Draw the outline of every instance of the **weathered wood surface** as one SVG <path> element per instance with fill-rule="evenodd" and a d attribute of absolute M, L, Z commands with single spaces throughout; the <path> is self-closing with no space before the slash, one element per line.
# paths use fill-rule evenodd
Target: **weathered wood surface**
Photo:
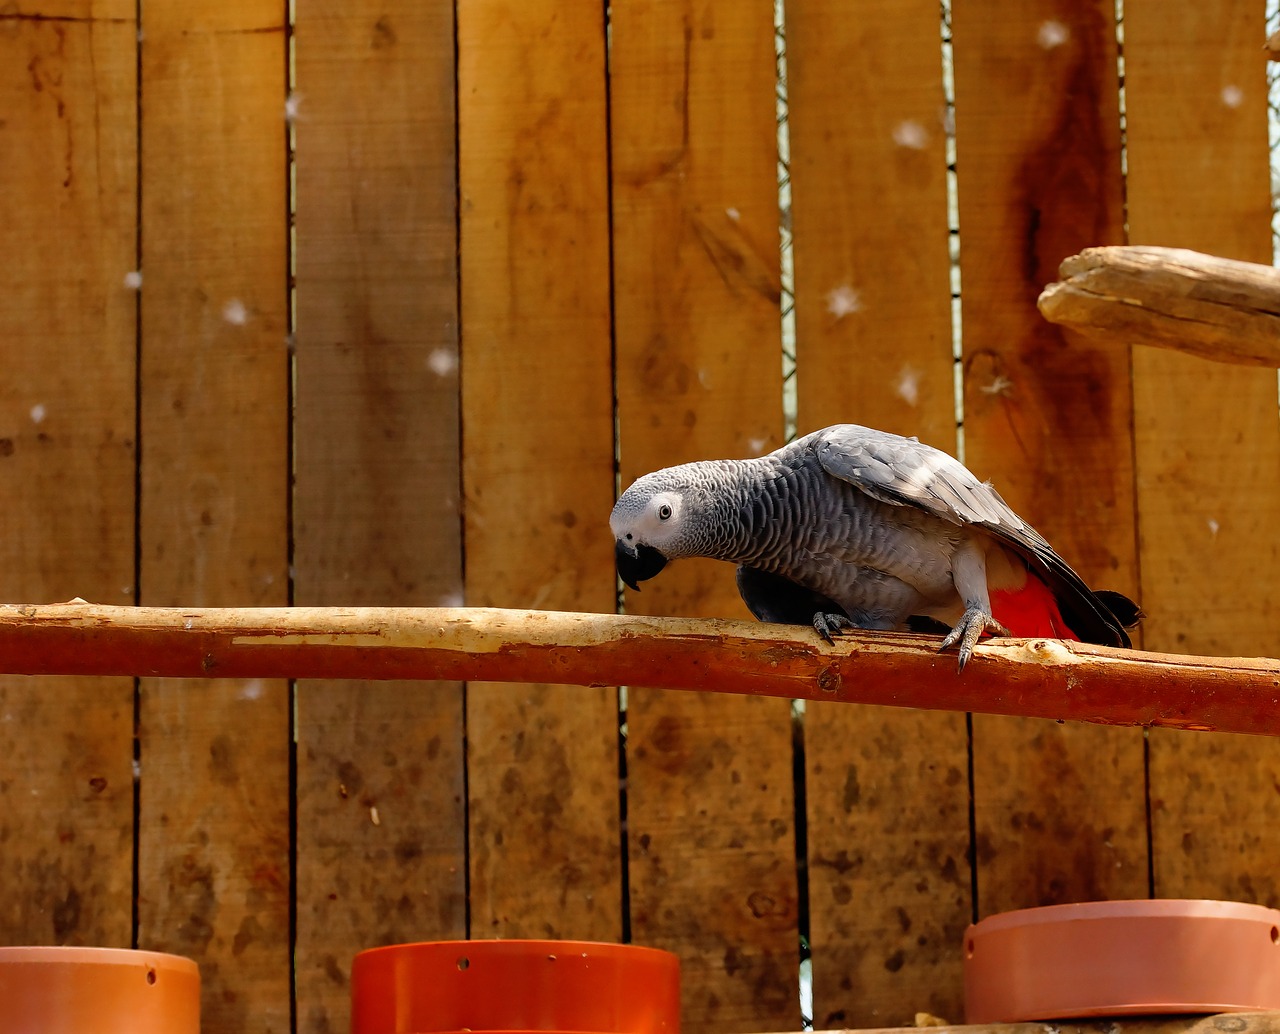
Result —
<path fill-rule="evenodd" d="M 115 602 L 135 601 L 134 553 L 136 321 L 137 295 L 125 282 L 137 264 L 137 146 L 136 4 L 114 0 L 92 5 L 92 19 L 0 13 L 0 197 L 0 253 L 6 256 L 5 288 L 0 293 L 0 344 L 5 372 L 0 379 L 0 503 L 5 531 L 0 540 L 0 592 L 7 598 L 55 600 L 80 592 Z M 5 943 L 130 945 L 132 938 L 134 687 L 128 678 L 101 682 L 65 678 L 46 686 L 8 677 L 0 681 L 0 930 Z"/>
<path fill-rule="evenodd" d="M 140 56 L 142 285 L 140 355 L 139 599 L 145 604 L 283 604 L 288 601 L 289 423 L 286 152 L 283 102 L 287 56 L 285 10 L 271 0 L 239 0 L 213 5 L 157 0 L 146 7 Z M 219 679 L 189 684 L 143 679 L 138 710 L 141 776 L 137 841 L 138 944 L 195 957 L 201 969 L 203 1028 L 206 1034 L 240 1031 L 288 1031 L 291 1023 L 290 698 L 285 681 Z"/>
<path fill-rule="evenodd" d="M 640 474 L 690 458 L 766 453 L 782 443 L 776 110 L 773 5 L 655 0 L 618 0 L 610 5 L 610 109 L 618 447 L 623 487 Z M 659 691 L 650 671 L 626 680 L 626 792 L 630 935 L 634 941 L 672 950 L 682 959 L 682 1024 L 709 1033 L 793 1024 L 798 1020 L 798 938 L 790 711 L 786 701 L 749 699 L 718 702 Z M 710 561 L 687 563 L 625 598 L 631 613 L 700 615 L 745 613 L 726 569 Z"/>
<path fill-rule="evenodd" d="M 1280 653 L 1275 616 L 1280 607 L 1280 439 L 1277 423 L 1275 370 L 1220 363 L 1164 349 L 1134 349 L 1135 439 L 1141 525 L 1141 563 L 1145 645 L 1155 649 L 1209 654 Z M 1196 0 L 1141 1 L 1124 5 L 1128 176 L 1127 207 L 1131 243 L 1178 246 L 1255 263 L 1271 261 L 1272 249 L 1266 70 L 1257 46 L 1264 33 L 1264 12 L 1249 0 L 1224 0 L 1211 8 Z M 1149 735 L 1154 888 L 1156 896 L 1225 897 L 1280 905 L 1280 874 L 1263 860 L 1280 854 L 1280 742 L 1230 737 L 1176 737 L 1154 732 Z"/>
<path fill-rule="evenodd" d="M 296 336 L 294 548 L 294 603 L 433 605 L 462 599 L 461 551 L 453 5 L 317 1 L 298 4 L 294 122 L 296 138 Z M 466 823 L 462 686 L 456 682 L 416 684 L 310 679 L 296 686 L 296 1030 L 303 1034 L 349 1030 L 351 960 L 356 950 L 386 944 L 466 936 Z"/>
<path fill-rule="evenodd" d="M 1133 245 L 1089 248 L 1063 261 L 1059 271 L 1060 280 L 1045 287 L 1038 301 L 1039 311 L 1052 322 L 1120 342 L 1170 348 L 1223 362 L 1280 367 L 1280 271 L 1271 265 L 1235 260 L 1184 249 Z"/>
<path fill-rule="evenodd" d="M 1046 322 L 1035 309 L 1036 296 L 1063 258 L 1090 244 L 1124 239 L 1115 7 L 1111 0 L 1058 5 L 1051 0 L 1001 0 L 983 5 L 957 4 L 953 12 L 964 381 L 964 460 L 976 473 L 992 480 L 1016 511 L 1038 528 L 1089 583 L 1136 595 L 1138 584 L 1129 354 L 1123 344 L 1094 341 Z M 1143 737 L 1134 730 L 1055 725 L 1041 721 L 975 716 L 972 748 L 977 914 L 1108 896 L 1146 896 L 1148 865 Z"/>
<path fill-rule="evenodd" d="M 603 12 L 593 0 L 476 0 L 457 5 L 462 391 L 465 599 L 478 605 L 613 610 L 616 597 L 607 515 L 614 491 L 606 61 Z M 466 690 L 470 934 L 487 937 L 554 936 L 613 941 L 622 935 L 616 692 L 605 687 L 585 694 L 561 687 L 552 673 L 517 692 L 473 680 Z"/>
<path fill-rule="evenodd" d="M 27 674 L 124 674 L 184 678 L 275 678 L 471 679 L 581 685 L 645 684 L 665 688 L 1007 714 L 1098 723 L 1280 735 L 1280 660 L 1264 658 L 1212 658 L 1122 650 L 1046 639 L 990 639 L 979 645 L 963 676 L 956 671 L 954 654 L 937 652 L 938 638 L 898 633 L 849 633 L 830 647 L 809 630 L 753 622 L 478 608 L 129 608 L 73 603 L 44 606 L 0 605 L 0 672 Z"/>
<path fill-rule="evenodd" d="M 786 46 L 794 274 L 797 421 L 800 432 L 849 420 L 920 439 L 954 454 L 957 444 L 952 346 L 951 267 L 947 211 L 947 155 L 942 64 L 937 49 L 919 44 L 938 35 L 939 7 L 931 0 L 809 0 L 786 7 Z M 918 1009 L 953 1017 L 962 1012 L 959 942 L 972 915 L 969 852 L 968 732 L 965 714 L 814 702 L 803 713 L 807 873 L 814 1025 L 858 1027 L 908 1021 Z"/>

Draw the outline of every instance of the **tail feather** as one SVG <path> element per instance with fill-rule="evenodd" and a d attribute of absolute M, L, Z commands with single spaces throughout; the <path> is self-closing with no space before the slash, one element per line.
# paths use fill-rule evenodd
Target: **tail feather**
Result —
<path fill-rule="evenodd" d="M 1094 594 L 1111 613 L 1124 628 L 1129 629 L 1136 627 L 1143 615 L 1139 606 L 1132 600 L 1118 592 L 1107 590 L 1095 590 Z"/>
<path fill-rule="evenodd" d="M 1079 641 L 1079 637 L 1069 627 L 1052 592 L 1046 584 L 1033 576 L 1029 576 L 1022 588 L 1015 590 L 991 590 L 990 595 L 993 616 L 1007 628 L 1014 637 L 1045 637 Z"/>

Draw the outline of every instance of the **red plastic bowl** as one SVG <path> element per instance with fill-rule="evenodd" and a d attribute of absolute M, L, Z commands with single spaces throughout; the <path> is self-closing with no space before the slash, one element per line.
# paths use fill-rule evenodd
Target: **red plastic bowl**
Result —
<path fill-rule="evenodd" d="M 679 1034 L 679 960 L 669 952 L 635 946 L 588 942 L 540 940 L 476 940 L 395 945 L 357 953 L 352 966 L 352 1034 L 421 1034 L 425 1032 L 555 1031 L 588 1034 Z"/>
<path fill-rule="evenodd" d="M 1211 900 L 1158 899 L 1084 903 L 1034 908 L 993 915 L 968 928 L 965 939 L 964 968 L 967 1023 L 993 1023 L 1139 1014 L 1203 1013 L 1280 1009 L 1280 912 L 1259 905 Z"/>

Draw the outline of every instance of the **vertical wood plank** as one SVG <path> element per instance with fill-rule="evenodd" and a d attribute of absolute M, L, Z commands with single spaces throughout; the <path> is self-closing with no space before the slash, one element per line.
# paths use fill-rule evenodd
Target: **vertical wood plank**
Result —
<path fill-rule="evenodd" d="M 458 6 L 459 145 L 466 595 L 468 605 L 613 611 L 615 586 L 607 521 L 613 486 L 604 10 L 589 0 L 481 0 Z M 616 691 L 588 693 L 555 686 L 510 687 L 471 683 L 467 690 L 467 721 L 472 935 L 574 937 L 615 940 L 622 936 Z"/>
<path fill-rule="evenodd" d="M 1114 5 L 1107 0 L 1073 5 L 1012 1 L 976 8 L 958 4 L 953 16 L 964 365 L 964 436 L 967 463 L 979 477 L 991 478 L 1014 509 L 1036 526 L 1091 585 L 1137 594 L 1129 354 L 1123 342 L 1104 344 L 1061 331 L 1040 318 L 1034 301 L 1063 258 L 1087 246 L 1119 242 L 1124 235 Z M 1147 865 L 1142 733 L 975 715 L 973 729 L 977 878 L 980 914 L 1038 904 L 1147 894 Z"/>
<path fill-rule="evenodd" d="M 146 6 L 142 60 L 142 249 L 144 270 L 141 370 L 141 602 L 150 605 L 277 605 L 287 602 L 287 187 L 284 125 L 285 7 L 274 0 L 241 0 L 209 7 L 161 0 Z M 285 682 L 142 680 L 139 943 L 192 956 L 201 964 L 204 1031 L 281 1031 L 290 1028 L 289 859 L 289 699 Z"/>
<path fill-rule="evenodd" d="M 1275 372 L 1226 366 L 1154 349 L 1134 350 L 1136 436 L 1146 642 L 1153 649 L 1192 653 L 1276 655 L 1278 644 L 1273 617 L 1280 598 L 1280 550 L 1274 532 L 1280 520 L 1280 451 Z M 1265 66 L 1256 49 L 1265 32 L 1262 8 L 1242 1 L 1216 5 L 1212 11 L 1185 0 L 1165 6 L 1139 0 L 1125 5 L 1125 51 L 1128 127 L 1130 236 L 1133 243 L 1180 246 L 1261 263 L 1271 261 L 1270 197 Z M 1272 863 L 1280 844 L 1280 805 L 1274 788 L 1280 777 L 1280 746 L 1268 739 L 1210 734 L 1177 736 L 1153 732 L 1150 739 L 1155 892 L 1162 896 L 1221 897 L 1280 904 L 1280 885 Z"/>
<path fill-rule="evenodd" d="M 651 469 L 693 459 L 761 454 L 781 444 L 781 358 L 779 348 L 779 274 L 773 26 L 770 5 L 624 0 L 612 5 L 611 72 L 618 406 L 623 484 Z M 676 951 L 681 956 L 685 1026 L 706 1031 L 781 1029 L 795 1026 L 798 1013 L 798 949 L 790 715 L 786 701 L 717 699 L 637 689 L 628 694 L 628 821 L 633 939 Z M 644 612 L 743 616 L 729 565 L 689 561 L 676 566 L 626 604 Z"/>
<path fill-rule="evenodd" d="M 797 339 L 798 416 L 801 433 L 836 422 L 857 422 L 919 438 L 951 452 L 956 448 L 945 140 L 939 9 L 931 0 L 849 4 L 830 0 L 787 7 L 787 56 Z M 963 1015 L 959 944 L 970 917 L 968 738 L 964 715 L 810 704 L 804 722 L 814 1024 L 818 1029 L 910 1024 L 919 1009 L 952 1019 Z"/>
<path fill-rule="evenodd" d="M 388 12 L 383 4 L 304 0 L 296 11 L 296 248 L 295 601 L 307 605 L 455 605 L 461 598 L 453 5 L 419 5 Z M 315 680 L 297 686 L 297 1029 L 318 1034 L 348 1030 L 350 960 L 357 951 L 381 944 L 465 936 L 465 825 L 461 686 Z"/>
<path fill-rule="evenodd" d="M 134 5 L 105 2 L 35 5 L 25 16 L 0 19 L 0 193 L 6 199 L 0 244 L 9 259 L 0 303 L 0 339 L 5 373 L 0 382 L 0 491 L 6 531 L 0 542 L 0 595 L 11 601 L 54 602 L 77 596 L 110 603 L 130 602 L 134 594 L 134 401 L 136 294 L 125 285 L 125 274 L 136 268 L 136 30 Z M 131 679 L 4 679 L 0 681 L 0 937 L 3 943 L 131 945 L 133 684 Z"/>

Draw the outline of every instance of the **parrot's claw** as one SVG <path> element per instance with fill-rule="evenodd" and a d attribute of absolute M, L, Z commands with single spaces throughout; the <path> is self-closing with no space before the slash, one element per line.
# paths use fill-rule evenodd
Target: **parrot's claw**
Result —
<path fill-rule="evenodd" d="M 960 620 L 944 639 L 939 649 L 944 651 L 958 644 L 958 671 L 962 673 L 972 654 L 975 646 L 981 636 L 985 633 L 1008 636 L 1009 630 L 988 613 L 977 607 L 969 607 Z"/>
<path fill-rule="evenodd" d="M 839 613 L 818 611 L 813 614 L 812 624 L 818 635 L 829 644 L 834 644 L 834 636 L 838 635 L 845 630 L 855 628 L 855 624 L 845 614 Z"/>

